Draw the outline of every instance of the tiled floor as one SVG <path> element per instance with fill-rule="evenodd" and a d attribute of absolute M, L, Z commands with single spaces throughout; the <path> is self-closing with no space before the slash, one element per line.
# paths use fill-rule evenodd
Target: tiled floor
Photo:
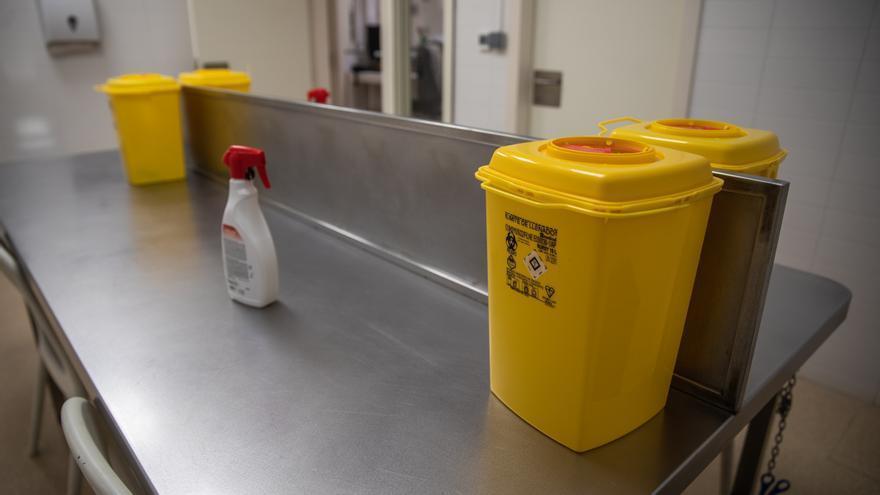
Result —
<path fill-rule="evenodd" d="M 880 494 L 880 408 L 799 377 L 794 391 L 793 408 L 790 414 L 775 472 L 777 478 L 787 478 L 793 483 L 789 493 L 808 494 Z M 717 458 L 704 473 L 694 481 L 685 493 L 690 495 L 719 493 L 720 464 Z M 744 432 L 738 437 L 737 448 L 741 447 Z M 771 436 L 777 432 L 775 419 Z"/>
<path fill-rule="evenodd" d="M 776 472 L 778 476 L 790 478 L 793 485 L 791 493 L 806 494 L 880 494 L 880 407 L 873 406 L 801 378 L 794 392 L 794 402 Z M 57 422 L 48 406 L 44 414 L 41 453 L 37 458 L 26 457 L 30 407 L 36 374 L 37 359 L 21 301 L 6 280 L 0 277 L 0 377 L 5 377 L 0 383 L 0 494 L 40 494 L 63 493 L 66 475 L 67 449 Z M 685 492 L 690 495 L 719 493 L 719 465 L 717 459 Z"/>

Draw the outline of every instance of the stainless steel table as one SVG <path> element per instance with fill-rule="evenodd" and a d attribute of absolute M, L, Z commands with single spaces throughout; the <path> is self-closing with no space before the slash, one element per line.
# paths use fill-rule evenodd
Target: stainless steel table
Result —
<path fill-rule="evenodd" d="M 261 311 L 232 303 L 226 296 L 220 254 L 219 227 L 226 187 L 194 174 L 188 181 L 135 189 L 125 183 L 115 151 L 0 165 L 0 221 L 52 313 L 87 387 L 157 493 L 623 493 L 678 492 L 688 485 L 741 429 L 769 403 L 783 384 L 844 318 L 851 294 L 837 282 L 781 266 L 774 269 L 745 405 L 735 416 L 674 389 L 664 411 L 630 435 L 585 454 L 574 454 L 524 423 L 491 396 L 488 387 L 486 307 L 270 208 L 265 211 L 279 251 L 281 301 Z"/>

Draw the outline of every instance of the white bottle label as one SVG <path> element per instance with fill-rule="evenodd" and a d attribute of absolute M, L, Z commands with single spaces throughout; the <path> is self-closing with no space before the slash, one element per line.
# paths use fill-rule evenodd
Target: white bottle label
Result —
<path fill-rule="evenodd" d="M 230 290 L 243 296 L 247 294 L 250 290 L 250 283 L 252 276 L 250 268 L 247 261 L 247 253 L 245 244 L 239 232 L 232 226 L 224 224 L 222 229 L 227 279 Z"/>

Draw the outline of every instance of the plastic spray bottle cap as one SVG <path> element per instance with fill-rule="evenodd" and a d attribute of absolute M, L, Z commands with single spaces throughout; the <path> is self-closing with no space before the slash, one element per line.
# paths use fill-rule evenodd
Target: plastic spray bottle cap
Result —
<path fill-rule="evenodd" d="M 235 179 L 248 180 L 254 177 L 253 169 L 256 169 L 265 188 L 271 188 L 266 169 L 266 163 L 264 151 L 260 149 L 241 145 L 231 145 L 223 156 L 223 161 L 230 171 L 230 178 Z"/>
<path fill-rule="evenodd" d="M 307 92 L 307 100 L 311 102 L 320 103 L 326 103 L 330 95 L 329 91 L 322 87 L 316 87 Z"/>

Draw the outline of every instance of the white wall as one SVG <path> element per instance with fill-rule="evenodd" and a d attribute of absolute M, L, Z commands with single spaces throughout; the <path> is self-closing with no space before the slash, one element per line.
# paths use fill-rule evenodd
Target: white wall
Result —
<path fill-rule="evenodd" d="M 455 7 L 455 47 L 453 120 L 455 124 L 479 128 L 512 132 L 508 127 L 507 109 L 510 87 L 508 80 L 509 57 L 506 53 L 482 52 L 478 43 L 478 37 L 480 33 L 497 30 L 501 27 L 502 7 L 503 0 L 457 0 Z M 504 30 L 509 30 L 510 26 L 504 26 Z"/>
<path fill-rule="evenodd" d="M 110 113 L 104 96 L 94 92 L 93 86 L 112 76 L 129 72 L 158 72 L 172 75 L 193 68 L 185 2 L 175 0 L 96 0 L 103 45 L 94 52 L 56 57 L 49 56 L 44 44 L 35 0 L 12 0 L 0 2 L 0 161 L 31 157 L 68 154 L 116 147 L 116 139 Z"/>
<path fill-rule="evenodd" d="M 774 130 L 791 153 L 781 167 L 781 177 L 792 182 L 776 261 L 833 278 L 847 285 L 854 293 L 848 319 L 804 367 L 802 374 L 868 400 L 880 401 L 880 201 L 880 153 L 876 147 L 880 137 L 880 6 L 876 0 L 794 0 L 710 1 L 705 2 L 690 114 L 695 117 L 729 120 L 738 124 Z"/>
<path fill-rule="evenodd" d="M 231 69 L 247 71 L 252 78 L 251 92 L 291 99 L 304 100 L 308 91 L 314 84 L 312 68 L 310 7 L 308 0 L 262 0 L 249 2 L 238 0 L 189 0 L 193 48 L 199 63 L 223 61 L 228 63 Z"/>

